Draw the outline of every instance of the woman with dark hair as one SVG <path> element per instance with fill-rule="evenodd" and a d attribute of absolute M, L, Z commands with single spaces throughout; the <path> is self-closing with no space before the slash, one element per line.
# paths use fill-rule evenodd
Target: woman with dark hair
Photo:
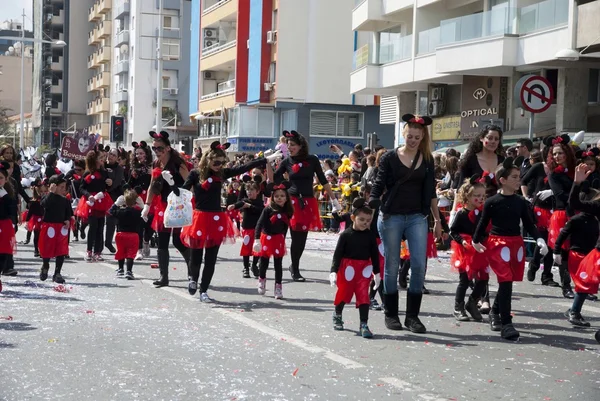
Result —
<path fill-rule="evenodd" d="M 377 201 L 382 197 L 378 228 L 384 249 L 385 258 L 384 285 L 385 324 L 388 329 L 401 331 L 402 327 L 398 314 L 398 275 L 400 260 L 400 245 L 404 235 L 410 244 L 411 264 L 412 273 L 407 298 L 405 326 L 414 333 L 423 333 L 427 330 L 418 317 L 422 301 L 426 262 L 428 235 L 428 224 L 427 217 L 432 213 L 434 221 L 434 237 L 440 239 L 442 229 L 435 191 L 434 164 L 428 127 L 432 122 L 431 118 L 406 114 L 401 118 L 406 122 L 402 134 L 405 140 L 405 145 L 385 153 L 380 160 L 378 172 L 370 195 L 371 201 Z"/>
<path fill-rule="evenodd" d="M 544 160 L 546 160 L 550 148 L 546 147 L 543 151 L 543 155 L 540 151 L 534 150 L 530 155 L 530 167 L 521 179 L 521 191 L 524 197 L 530 201 L 533 205 L 533 210 L 537 229 L 544 240 L 548 242 L 548 226 L 553 206 L 552 197 L 538 196 L 542 191 L 546 191 L 550 189 L 547 178 Z M 540 249 L 537 245 L 534 250 L 533 260 L 529 264 L 527 272 L 527 279 L 531 282 L 535 281 L 535 277 L 543 257 L 544 268 L 541 277 L 542 285 L 554 287 L 561 286 L 553 280 L 552 268 L 553 264 L 551 252 L 542 257 Z"/>
<path fill-rule="evenodd" d="M 14 217 L 17 213 L 17 197 L 13 187 L 10 181 L 10 171 L 11 167 L 8 161 L 0 161 L 0 230 L 2 233 L 2 241 L 0 241 L 0 272 L 4 275 L 16 275 L 14 274 L 5 274 L 8 272 L 14 270 L 11 265 L 12 257 L 16 247 L 16 243 L 14 225 Z M 0 292 L 2 289 L 2 284 L 0 280 Z"/>
<path fill-rule="evenodd" d="M 119 150 L 116 148 L 111 148 L 107 154 L 107 159 L 105 167 L 112 182 L 107 191 L 112 199 L 113 203 L 124 193 L 123 186 L 125 183 L 125 173 L 119 162 Z M 109 214 L 106 219 L 105 247 L 112 253 L 116 253 L 116 249 L 113 245 L 113 239 L 117 224 L 117 218 Z"/>
<path fill-rule="evenodd" d="M 161 173 L 164 171 L 169 173 L 174 187 L 182 187 L 189 174 L 187 165 L 179 153 L 170 146 L 169 134 L 165 131 L 157 132 L 151 131 L 149 135 L 153 138 L 152 149 L 157 157 L 154 163 L 145 203 L 141 216 L 145 221 L 149 221 L 149 215 L 153 215 L 151 226 L 153 230 L 158 231 L 158 244 L 157 255 L 160 278 L 152 283 L 158 288 L 169 285 L 168 266 L 170 261 L 169 244 L 172 235 L 173 246 L 180 252 L 188 267 L 188 277 L 189 275 L 189 249 L 180 241 L 181 228 L 172 229 L 164 227 L 163 223 L 168 197 L 171 191 L 171 185 L 165 181 Z"/>
<path fill-rule="evenodd" d="M 301 257 L 306 245 L 308 231 L 321 231 L 323 227 L 319 212 L 318 200 L 314 197 L 313 180 L 315 174 L 331 202 L 333 211 L 341 210 L 339 203 L 335 198 L 317 157 L 309 154 L 308 144 L 305 138 L 296 131 L 284 131 L 283 135 L 287 138 L 288 151 L 290 155 L 282 161 L 274 174 L 274 181 L 278 184 L 283 181 L 284 173 L 288 174 L 291 186 L 288 191 L 291 197 L 294 208 L 294 212 L 289 225 L 292 240 L 290 250 L 291 264 L 289 269 L 293 280 L 302 282 L 306 279 L 301 275 L 299 266 Z"/>
<path fill-rule="evenodd" d="M 87 220 L 89 227 L 87 239 L 87 253 L 85 257 L 85 261 L 90 262 L 99 262 L 104 261 L 101 254 L 104 247 L 104 238 L 103 233 L 106 215 L 113 203 L 111 198 L 107 191 L 112 182 L 104 168 L 104 164 L 99 157 L 99 152 L 93 150 L 88 152 L 86 159 L 86 170 L 82 178 L 80 187 L 81 197 L 75 214 L 80 217 Z"/>
<path fill-rule="evenodd" d="M 569 194 L 573 185 L 573 179 L 575 172 L 576 161 L 574 152 L 570 144 L 570 137 L 566 134 L 556 137 L 548 137 L 544 139 L 544 144 L 551 148 L 547 158 L 547 164 L 549 172 L 548 177 L 548 181 L 554 200 L 554 210 L 549 221 L 548 232 L 548 246 L 555 249 L 555 244 L 561 230 L 568 221 L 569 217 L 573 215 L 573 211 L 568 203 L 569 198 Z M 564 241 L 562 248 L 562 262 L 559 266 L 559 272 L 561 279 L 562 294 L 566 298 L 573 298 L 574 294 L 572 290 L 570 276 L 568 270 L 568 255 L 570 245 L 568 241 Z"/>
<path fill-rule="evenodd" d="M 59 169 L 57 168 L 57 164 L 58 158 L 56 154 L 49 154 L 45 159 L 45 164 L 46 166 L 44 172 L 44 177 L 48 179 L 49 179 L 54 175 L 60 175 L 61 173 Z"/>
<path fill-rule="evenodd" d="M 443 191 L 456 187 L 456 183 L 460 178 L 460 174 L 458 171 L 458 167 L 459 161 L 457 157 L 453 156 L 450 156 L 446 158 L 445 168 L 446 166 L 446 173 L 439 187 L 440 190 Z"/>
<path fill-rule="evenodd" d="M 131 166 L 129 177 L 127 184 L 130 188 L 134 189 L 138 195 L 145 203 L 147 199 L 148 190 L 151 181 L 152 163 L 152 154 L 150 148 L 144 140 L 139 143 L 135 142 L 132 143 L 134 150 L 131 155 L 130 167 Z M 141 260 L 150 256 L 150 240 L 154 232 L 151 226 L 153 218 L 153 214 L 149 214 L 148 218 L 140 228 L 139 243 L 139 248 L 135 260 Z"/>
<path fill-rule="evenodd" d="M 201 264 L 204 256 L 204 267 L 200 284 L 200 301 L 205 302 L 213 302 L 207 292 L 214 274 L 217 257 L 220 246 L 227 242 L 234 243 L 235 234 L 232 221 L 221 207 L 221 196 L 224 181 L 258 167 L 264 167 L 268 159 L 260 158 L 243 165 L 232 168 L 224 168 L 227 161 L 226 149 L 231 145 L 227 143 L 222 144 L 217 140 L 210 145 L 210 150 L 204 153 L 197 169 L 192 170 L 183 185 L 183 189 L 192 190 L 195 198 L 195 208 L 193 214 L 192 224 L 184 228 L 181 233 L 181 239 L 185 245 L 191 248 L 190 267 L 190 276 L 188 286 L 188 291 L 192 296 L 197 292 Z M 279 157 L 277 153 L 270 156 L 269 159 Z"/>

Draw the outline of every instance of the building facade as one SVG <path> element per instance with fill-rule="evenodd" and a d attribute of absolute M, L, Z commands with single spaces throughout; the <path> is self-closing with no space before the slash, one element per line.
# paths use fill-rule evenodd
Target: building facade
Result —
<path fill-rule="evenodd" d="M 197 78 L 198 97 L 197 110 L 191 110 L 190 117 L 197 120 L 200 139 L 198 143 L 205 148 L 214 139 L 227 140 L 232 144 L 231 151 L 254 152 L 274 147 L 283 130 L 298 130 L 310 140 L 311 152 L 327 157 L 333 156 L 328 150 L 329 145 L 336 143 L 347 151 L 355 143 L 367 144 L 367 133 L 376 132 L 385 147 L 393 144 L 393 128 L 379 123 L 379 96 L 352 96 L 347 76 L 351 71 L 354 38 L 349 33 L 353 3 L 343 0 L 316 1 L 272 0 L 209 0 L 204 2 L 193 1 L 193 9 L 200 12 L 200 25 L 192 34 L 192 61 L 197 54 L 200 63 L 191 67 L 199 72 Z"/>
<path fill-rule="evenodd" d="M 0 56 L 0 71 L 3 75 L 0 75 L 0 105 L 9 109 L 8 116 L 19 115 L 20 109 L 21 57 L 15 56 Z M 24 113 L 30 113 L 32 104 L 32 57 L 25 57 L 24 62 L 24 90 L 23 94 L 24 98 Z"/>
<path fill-rule="evenodd" d="M 534 136 L 543 136 L 559 132 L 600 131 L 600 105 L 598 25 L 600 21 L 600 1 L 548 0 L 485 0 L 478 1 L 456 0 L 357 0 L 352 15 L 352 28 L 357 38 L 350 81 L 352 94 L 382 95 L 381 120 L 396 126 L 396 138 L 398 142 L 399 119 L 405 112 L 433 116 L 432 136 L 437 147 L 454 146 L 472 138 L 484 124 L 492 122 L 503 126 L 508 140 L 527 136 L 530 115 L 518 107 L 513 93 L 515 85 L 522 76 L 531 74 L 544 76 L 551 82 L 555 96 L 549 109 L 534 118 Z M 567 59 L 559 55 L 569 49 L 582 50 L 586 51 L 575 58 Z"/>
<path fill-rule="evenodd" d="M 20 37 L 22 34 L 21 27 L 22 29 L 22 22 L 18 22 L 13 20 L 8 20 L 0 23 L 0 37 Z M 18 39 L 0 39 L 0 55 L 8 55 L 9 49 L 19 43 Z M 25 47 L 30 50 L 25 53 L 26 57 L 31 57 L 32 50 L 31 43 L 27 43 Z M 25 31 L 25 38 L 33 38 L 33 32 L 29 31 Z"/>

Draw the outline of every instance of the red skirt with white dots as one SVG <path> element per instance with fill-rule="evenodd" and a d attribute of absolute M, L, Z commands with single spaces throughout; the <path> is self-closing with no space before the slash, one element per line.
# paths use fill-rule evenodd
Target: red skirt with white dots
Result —
<path fill-rule="evenodd" d="M 536 226 L 538 230 L 547 231 L 549 230 L 549 225 L 552 214 L 550 209 L 546 209 L 538 207 L 539 206 L 534 206 L 534 212 L 536 219 Z"/>
<path fill-rule="evenodd" d="M 286 253 L 285 237 L 284 234 L 280 234 L 270 235 L 265 233 L 261 233 L 260 240 L 261 250 L 256 255 L 256 256 L 268 258 L 272 257 L 277 258 L 282 258 Z"/>
<path fill-rule="evenodd" d="M 472 237 L 465 234 L 460 234 L 469 245 L 466 247 L 454 241 L 451 242 L 452 255 L 450 260 L 451 266 L 451 270 L 461 273 L 467 273 L 469 279 L 485 280 L 489 279 L 489 275 L 487 271 L 488 263 L 486 254 L 477 252 L 472 246 Z"/>
<path fill-rule="evenodd" d="M 357 308 L 361 305 L 370 304 L 369 291 L 370 284 L 373 273 L 373 267 L 370 259 L 366 260 L 361 260 L 342 258 L 337 274 L 337 289 L 334 301 L 334 305 L 339 305 L 342 301 L 346 304 L 350 303 L 354 295 L 355 299 L 355 304 Z"/>
<path fill-rule="evenodd" d="M 193 215 L 192 224 L 182 229 L 180 237 L 184 245 L 190 248 L 197 249 L 211 248 L 222 244 L 235 242 L 235 233 L 232 222 L 225 212 L 211 212 L 194 210 Z"/>
<path fill-rule="evenodd" d="M 227 210 L 227 214 L 232 221 L 237 221 L 241 220 L 240 214 L 239 210 L 234 209 L 232 210 Z"/>
<path fill-rule="evenodd" d="M 44 222 L 41 229 L 39 243 L 39 248 L 40 256 L 45 259 L 53 258 L 59 256 L 64 256 L 69 254 L 69 246 L 68 242 L 69 228 L 64 225 L 64 223 L 52 223 Z"/>
<path fill-rule="evenodd" d="M 112 199 L 107 192 L 103 192 L 104 196 L 102 199 L 95 200 L 92 206 L 87 204 L 88 199 L 85 195 L 81 197 L 75 212 L 75 215 L 85 220 L 87 220 L 90 216 L 99 217 L 103 217 L 107 214 L 109 209 L 112 207 L 113 203 Z M 98 193 L 92 193 L 95 197 Z"/>
<path fill-rule="evenodd" d="M 31 215 L 29 220 L 27 222 L 27 230 L 30 231 L 40 231 L 42 226 L 42 224 L 43 216 L 35 215 Z"/>
<path fill-rule="evenodd" d="M 16 253 L 16 244 L 15 231 L 12 219 L 2 219 L 0 222 L 0 254 L 11 254 L 11 255 Z"/>
<path fill-rule="evenodd" d="M 295 196 L 291 196 L 291 200 L 294 210 L 293 215 L 290 220 L 290 229 L 294 231 L 308 232 L 309 231 L 322 231 L 323 227 L 319 211 L 317 199 L 313 197 L 304 197 L 301 199 Z"/>
<path fill-rule="evenodd" d="M 253 250 L 255 230 L 253 229 L 242 229 L 241 235 L 242 237 L 242 246 L 240 250 L 240 256 L 254 256 Z"/>
<path fill-rule="evenodd" d="M 155 195 L 152 200 L 150 207 L 149 215 L 153 215 L 151 226 L 152 229 L 157 232 L 162 232 L 166 231 L 170 232 L 170 229 L 164 227 L 164 213 L 167 206 L 167 202 L 163 201 L 161 196 Z"/>
<path fill-rule="evenodd" d="M 569 219 L 565 210 L 557 210 L 552 213 L 550 219 L 548 229 L 548 249 L 554 249 L 556 241 L 557 240 L 561 230 L 566 224 Z M 570 248 L 570 241 L 566 239 L 562 246 L 562 249 L 568 251 Z"/>
<path fill-rule="evenodd" d="M 598 292 L 599 285 L 598 272 L 600 269 L 600 251 L 594 250 L 588 255 L 592 255 L 596 251 L 596 260 L 590 262 L 590 260 L 586 261 L 586 264 L 583 263 L 587 255 L 570 250 L 568 257 L 568 270 L 572 280 L 575 285 L 575 293 L 594 294 Z"/>
<path fill-rule="evenodd" d="M 485 244 L 487 258 L 491 268 L 497 276 L 498 282 L 507 282 L 522 281 L 524 273 L 525 263 L 525 255 L 524 242 L 522 236 L 500 236 L 490 235 Z"/>

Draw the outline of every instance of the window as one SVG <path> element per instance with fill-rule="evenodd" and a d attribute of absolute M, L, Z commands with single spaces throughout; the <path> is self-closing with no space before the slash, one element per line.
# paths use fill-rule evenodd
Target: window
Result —
<path fill-rule="evenodd" d="M 170 108 L 168 107 L 162 107 L 162 112 L 163 116 L 167 113 L 169 112 Z"/>
<path fill-rule="evenodd" d="M 278 10 L 273 10 L 272 17 L 272 30 L 275 31 L 277 30 L 278 24 Z"/>
<path fill-rule="evenodd" d="M 419 91 L 418 94 L 418 102 L 417 109 L 418 107 L 417 114 L 420 115 L 425 116 L 429 114 L 428 111 L 428 92 L 426 91 Z"/>
<path fill-rule="evenodd" d="M 274 110 L 270 108 L 264 108 L 245 107 L 241 108 L 239 124 L 240 129 L 239 132 L 239 136 L 246 137 L 273 137 Z"/>
<path fill-rule="evenodd" d="M 239 136 L 239 121 L 240 109 L 238 108 L 233 108 L 228 110 L 228 132 L 229 136 Z"/>
<path fill-rule="evenodd" d="M 275 83 L 276 81 L 276 62 L 271 62 L 269 69 L 269 82 L 271 83 Z"/>
<path fill-rule="evenodd" d="M 162 79 L 162 87 L 163 89 L 168 88 L 170 88 L 170 78 L 167 76 L 163 76 Z"/>
<path fill-rule="evenodd" d="M 588 99 L 588 103 L 600 103 L 600 69 L 589 69 L 590 76 L 589 80 Z"/>
<path fill-rule="evenodd" d="M 161 49 L 164 59 L 169 60 L 179 60 L 179 50 L 180 44 L 178 39 L 163 39 L 163 45 Z"/>
<path fill-rule="evenodd" d="M 281 112 L 281 131 L 286 130 L 288 131 L 297 130 L 297 111 L 295 110 L 287 110 L 289 111 L 285 111 Z"/>
<path fill-rule="evenodd" d="M 327 136 L 346 137 L 363 138 L 363 113 L 345 112 L 321 111 L 311 111 L 310 118 L 310 136 Z"/>
<path fill-rule="evenodd" d="M 167 29 L 170 29 L 172 26 L 172 20 L 171 16 L 164 16 L 163 19 L 163 27 Z"/>

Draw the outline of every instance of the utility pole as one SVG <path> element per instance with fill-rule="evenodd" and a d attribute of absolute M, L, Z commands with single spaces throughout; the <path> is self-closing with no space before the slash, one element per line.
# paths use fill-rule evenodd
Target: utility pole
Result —
<path fill-rule="evenodd" d="M 24 104 L 25 80 L 24 73 L 25 69 L 24 66 L 25 40 L 24 42 L 25 34 L 25 9 L 23 9 L 22 17 L 21 38 L 21 68 L 20 91 L 20 120 L 19 147 L 22 148 L 24 147 Z"/>
<path fill-rule="evenodd" d="M 160 132 L 162 128 L 162 76 L 163 64 L 162 51 L 163 23 L 162 19 L 163 7 L 163 0 L 159 0 L 158 26 L 157 51 L 157 88 L 156 111 L 156 132 Z"/>

